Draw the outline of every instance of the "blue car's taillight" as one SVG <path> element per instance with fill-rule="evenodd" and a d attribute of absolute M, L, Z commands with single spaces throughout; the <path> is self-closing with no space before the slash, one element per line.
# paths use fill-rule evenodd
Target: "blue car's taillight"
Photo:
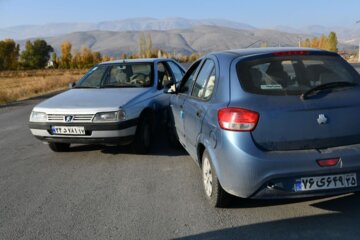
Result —
<path fill-rule="evenodd" d="M 221 128 L 226 130 L 237 131 L 250 131 L 254 130 L 258 122 L 259 118 L 259 114 L 256 112 L 247 109 L 239 108 L 223 108 L 218 111 L 218 121 Z"/>

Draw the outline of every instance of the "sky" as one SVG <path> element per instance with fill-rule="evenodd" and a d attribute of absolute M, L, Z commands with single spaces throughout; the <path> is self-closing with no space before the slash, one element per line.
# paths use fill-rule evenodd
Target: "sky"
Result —
<path fill-rule="evenodd" d="M 360 20 L 360 0 L 250 0 L 174 0 L 0 0 L 0 28 L 19 25 L 36 25 L 49 23 L 68 22 L 81 22 L 94 23 L 102 21 L 141 17 L 166 18 L 171 17 L 181 17 L 195 19 L 218 18 L 247 23 L 256 27 L 271 27 L 281 25 L 293 27 L 300 27 L 309 25 L 342 26 L 360 28 L 360 24 L 355 24 L 356 20 Z"/>

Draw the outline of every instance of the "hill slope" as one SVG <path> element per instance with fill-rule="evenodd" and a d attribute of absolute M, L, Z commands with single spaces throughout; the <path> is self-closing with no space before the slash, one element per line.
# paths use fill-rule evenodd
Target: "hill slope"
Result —
<path fill-rule="evenodd" d="M 308 36 L 281 32 L 273 30 L 257 30 L 259 29 L 250 30 L 227 28 L 215 26 L 196 26 L 189 29 L 181 29 L 161 31 L 157 30 L 145 31 L 151 35 L 154 48 L 159 48 L 172 53 L 174 52 L 184 54 L 189 54 L 195 52 L 204 52 L 240 48 L 244 48 L 256 42 L 253 46 L 258 48 L 262 42 L 266 42 L 268 46 L 297 46 L 300 39 Z M 121 32 L 107 31 L 89 31 L 87 32 L 77 32 L 55 37 L 45 38 L 46 41 L 54 47 L 58 53 L 59 49 L 61 43 L 66 40 L 70 41 L 73 45 L 73 49 L 79 49 L 82 47 L 89 47 L 94 51 L 99 51 L 103 54 L 114 56 L 118 56 L 122 53 L 136 52 L 138 49 L 138 42 L 140 31 L 125 31 Z M 22 46 L 25 41 L 21 41 Z"/>
<path fill-rule="evenodd" d="M 57 36 L 80 31 L 133 31 L 156 30 L 185 29 L 195 27 L 195 26 L 206 25 L 220 26 L 239 29 L 256 29 L 252 25 L 221 19 L 203 19 L 199 20 L 180 18 L 167 18 L 163 19 L 147 18 L 130 18 L 128 19 L 110 21 L 105 21 L 97 23 L 52 23 L 41 25 L 27 25 L 4 28 L 0 29 L 0 39 L 8 38 L 17 39 L 23 39 L 39 37 L 44 37 Z"/>

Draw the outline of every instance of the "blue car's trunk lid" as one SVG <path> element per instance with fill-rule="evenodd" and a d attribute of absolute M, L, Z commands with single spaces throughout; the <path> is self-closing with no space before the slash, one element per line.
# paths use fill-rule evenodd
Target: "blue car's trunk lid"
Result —
<path fill-rule="evenodd" d="M 289 150 L 312 149 L 321 149 L 333 147 L 360 143 L 360 129 L 359 125 L 360 113 L 360 88 L 355 88 L 333 92 L 320 97 L 302 100 L 297 96 L 273 96 L 264 98 L 261 105 L 256 106 L 260 116 L 256 129 L 251 133 L 254 141 L 259 147 L 265 150 Z"/>

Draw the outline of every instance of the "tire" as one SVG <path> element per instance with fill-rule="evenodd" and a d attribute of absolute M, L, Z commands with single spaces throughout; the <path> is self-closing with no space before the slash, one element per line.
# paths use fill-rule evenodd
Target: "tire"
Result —
<path fill-rule="evenodd" d="M 172 114 L 171 109 L 168 109 L 167 114 L 167 131 L 168 141 L 170 146 L 177 149 L 181 147 L 182 146 L 179 140 L 179 138 L 176 130 L 174 118 Z"/>
<path fill-rule="evenodd" d="M 176 130 L 170 129 L 168 134 L 170 146 L 177 149 L 181 147 L 181 145 L 179 141 L 178 136 L 176 132 Z"/>
<path fill-rule="evenodd" d="M 179 138 L 177 132 L 175 128 L 175 126 L 169 126 L 168 129 L 168 138 L 170 146 L 177 149 L 181 147 L 181 143 L 179 142 Z"/>
<path fill-rule="evenodd" d="M 65 152 L 69 151 L 70 145 L 71 144 L 65 143 L 59 143 L 49 142 L 48 145 L 51 150 L 55 152 Z"/>
<path fill-rule="evenodd" d="M 231 197 L 230 196 L 221 186 L 216 174 L 210 157 L 207 151 L 208 150 L 205 150 L 202 156 L 202 181 L 206 198 L 207 198 L 211 206 L 219 208 L 226 207 L 229 205 Z"/>
<path fill-rule="evenodd" d="M 138 154 L 145 154 L 149 152 L 151 143 L 152 127 L 151 121 L 149 116 L 145 115 L 140 119 L 136 132 L 134 141 L 132 144 L 133 151 Z"/>

